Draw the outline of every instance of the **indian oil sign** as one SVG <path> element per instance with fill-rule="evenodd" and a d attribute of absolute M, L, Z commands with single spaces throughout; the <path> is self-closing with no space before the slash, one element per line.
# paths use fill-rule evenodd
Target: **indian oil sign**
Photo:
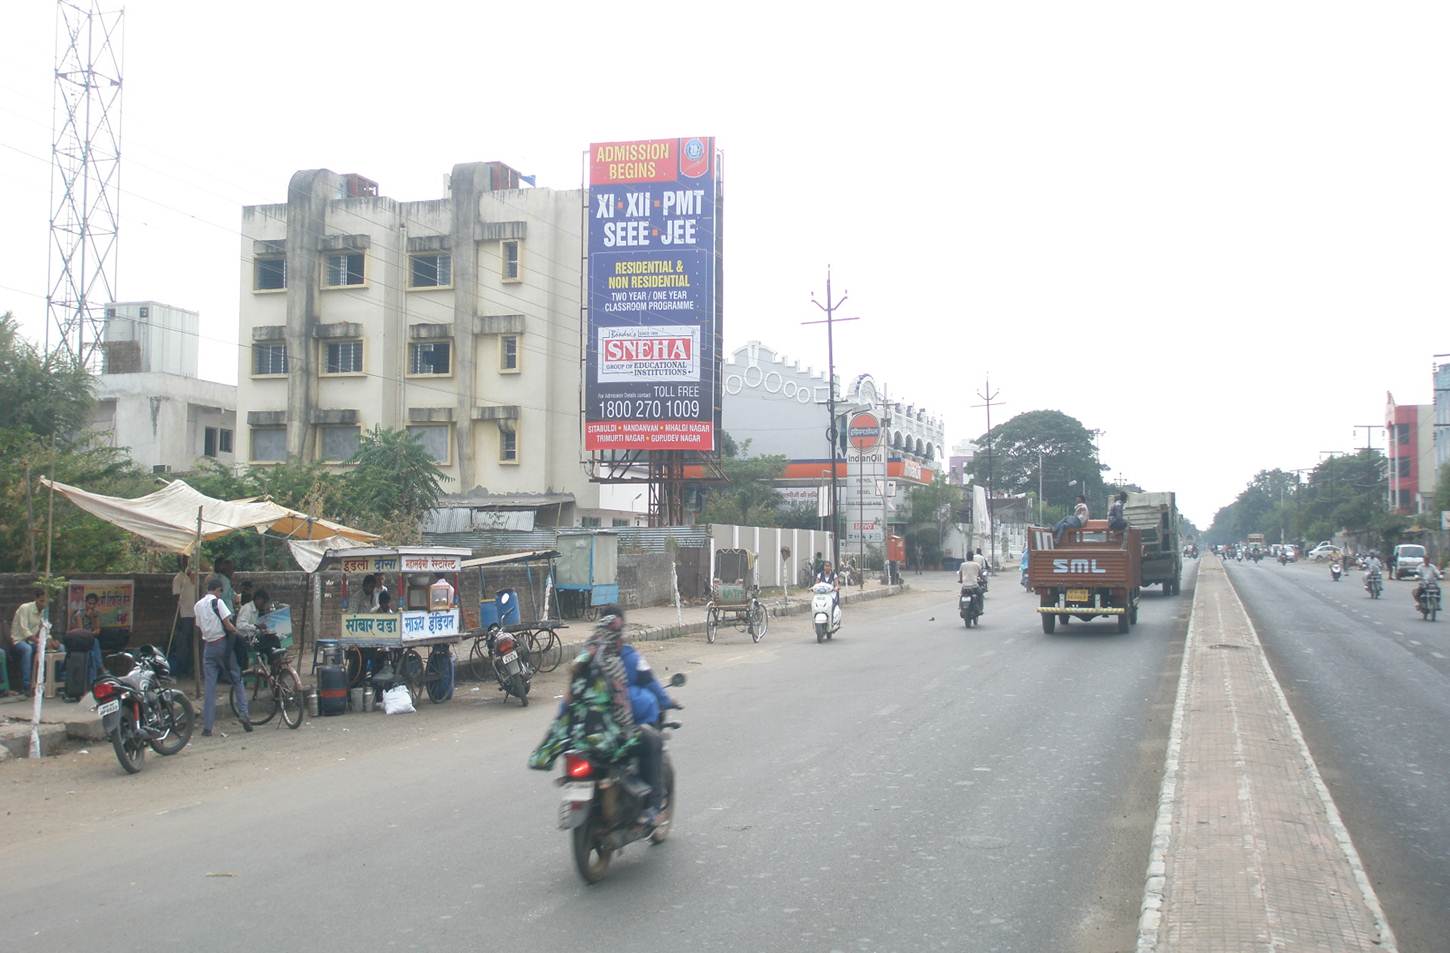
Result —
<path fill-rule="evenodd" d="M 715 450 L 719 415 L 718 182 L 713 138 L 680 138 L 594 144 L 590 147 L 587 326 L 585 354 L 584 437 L 586 450 Z"/>

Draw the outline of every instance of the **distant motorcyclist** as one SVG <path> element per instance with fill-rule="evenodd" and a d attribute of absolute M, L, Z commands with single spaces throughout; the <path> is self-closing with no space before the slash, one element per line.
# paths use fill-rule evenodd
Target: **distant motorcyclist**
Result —
<path fill-rule="evenodd" d="M 1413 601 L 1418 609 L 1421 602 L 1421 598 L 1428 584 L 1432 582 L 1438 583 L 1443 577 L 1442 572 L 1427 559 L 1418 568 L 1418 583 L 1413 592 Z"/>

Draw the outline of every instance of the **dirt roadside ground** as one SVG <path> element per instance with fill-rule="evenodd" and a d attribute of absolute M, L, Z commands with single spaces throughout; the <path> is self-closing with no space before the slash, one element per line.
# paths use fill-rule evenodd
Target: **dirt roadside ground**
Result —
<path fill-rule="evenodd" d="M 308 717 L 296 731 L 280 725 L 280 719 L 245 734 L 221 698 L 214 737 L 200 735 L 200 702 L 197 706 L 198 726 L 190 744 L 176 756 L 164 758 L 148 750 L 143 771 L 128 777 L 118 763 L 109 741 L 72 745 L 66 752 L 39 759 L 13 759 L 0 767 L 6 794 L 0 814 L 0 841 L 20 845 L 60 834 L 75 834 L 139 812 L 159 812 L 204 802 L 212 792 L 234 790 L 280 777 L 303 774 L 325 763 L 369 757 L 405 765 L 397 756 L 413 746 L 463 744 L 460 732 L 483 724 L 504 735 L 517 747 L 517 767 L 522 772 L 528 752 L 541 739 L 565 685 L 567 662 L 554 672 L 534 679 L 528 709 L 505 697 L 492 682 L 460 681 L 453 700 L 437 706 L 424 700 L 415 714 L 388 716 L 379 711 L 334 717 Z M 768 643 L 753 647 L 748 637 L 722 636 L 720 644 L 708 646 L 702 636 L 637 643 L 663 682 L 678 670 L 687 673 L 747 651 L 769 651 Z"/>

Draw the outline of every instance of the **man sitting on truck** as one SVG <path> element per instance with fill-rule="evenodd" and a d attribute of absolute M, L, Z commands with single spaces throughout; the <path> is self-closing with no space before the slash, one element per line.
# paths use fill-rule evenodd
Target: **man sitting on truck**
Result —
<path fill-rule="evenodd" d="M 1120 532 L 1128 529 L 1128 524 L 1124 514 L 1124 510 L 1127 500 L 1127 492 L 1119 492 L 1112 502 L 1108 514 L 1108 529 Z"/>
<path fill-rule="evenodd" d="M 1084 494 L 1078 494 L 1073 512 L 1058 522 L 1054 528 L 1055 542 L 1060 544 L 1068 530 L 1075 528 L 1081 528 L 1089 518 L 1089 511 Z"/>

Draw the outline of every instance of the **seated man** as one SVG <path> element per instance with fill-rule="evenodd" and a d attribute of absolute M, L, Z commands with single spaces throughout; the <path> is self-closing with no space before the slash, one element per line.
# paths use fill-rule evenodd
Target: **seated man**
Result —
<path fill-rule="evenodd" d="M 93 684 L 99 675 L 102 663 L 101 650 L 101 627 L 98 595 L 93 592 L 85 595 L 82 607 L 73 612 L 66 633 L 62 640 L 68 655 L 75 652 L 84 652 L 88 655 L 85 679 L 87 685 Z"/>
<path fill-rule="evenodd" d="M 1127 492 L 1119 492 L 1111 504 L 1107 518 L 1109 530 L 1121 532 L 1129 527 L 1124 514 L 1127 497 Z"/>
<path fill-rule="evenodd" d="M 1060 544 L 1068 530 L 1076 528 L 1081 528 L 1089 518 L 1089 511 L 1084 495 L 1078 494 L 1073 512 L 1058 522 L 1054 528 L 1055 542 Z"/>
<path fill-rule="evenodd" d="M 32 600 L 18 607 L 13 618 L 11 629 L 10 659 L 14 664 L 10 671 L 11 684 L 19 684 L 27 696 L 33 689 L 33 678 L 35 670 L 35 654 L 40 643 L 42 630 L 46 629 L 47 595 L 44 589 L 37 587 L 32 590 Z M 46 642 L 46 648 L 53 651 L 61 648 L 60 642 L 52 638 Z"/>

